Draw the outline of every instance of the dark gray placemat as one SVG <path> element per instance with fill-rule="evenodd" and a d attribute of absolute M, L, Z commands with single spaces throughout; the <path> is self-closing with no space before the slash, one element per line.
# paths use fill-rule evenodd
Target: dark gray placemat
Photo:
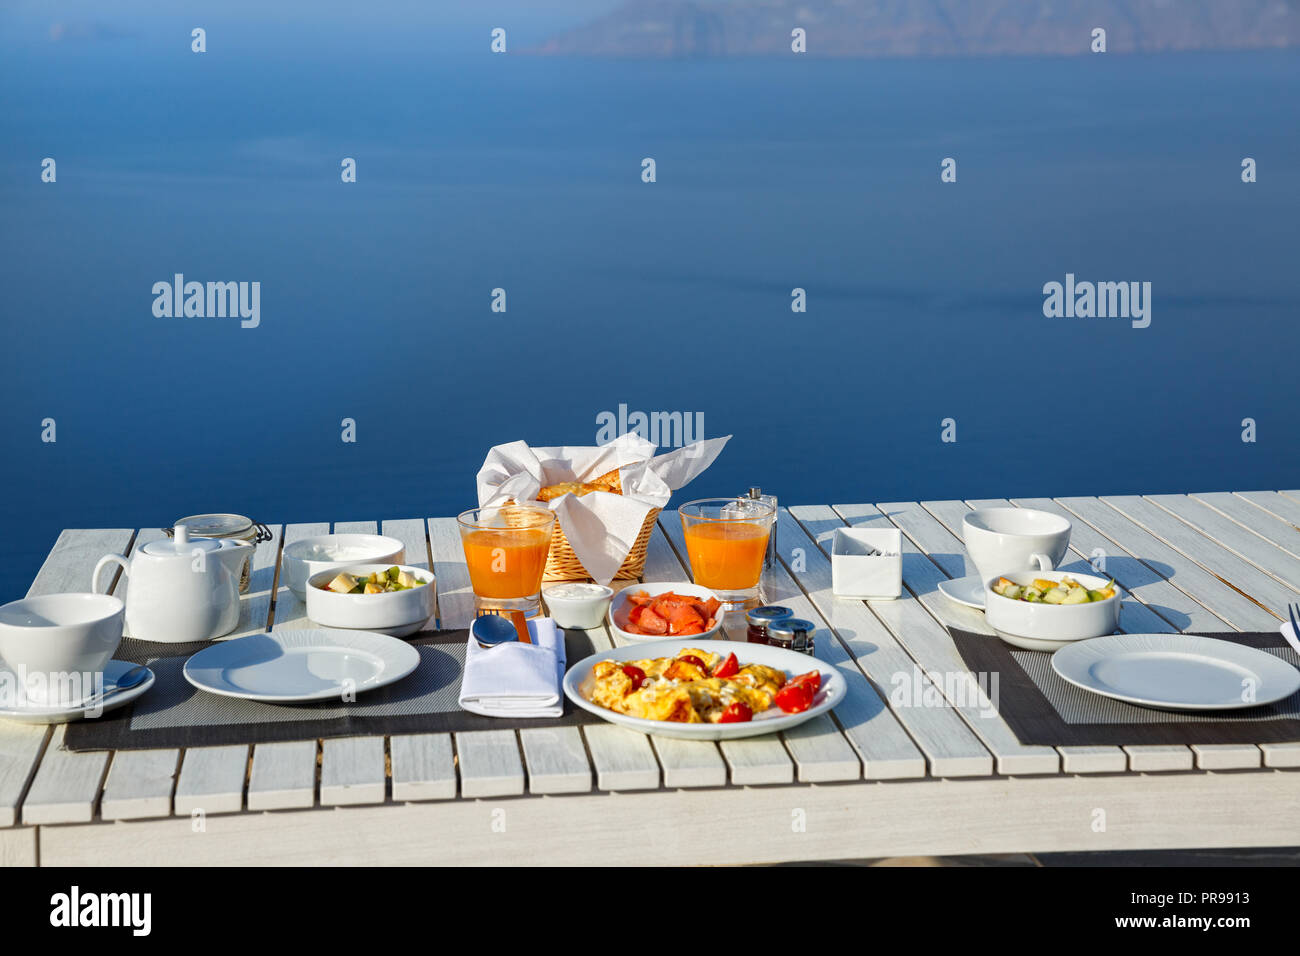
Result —
<path fill-rule="evenodd" d="M 157 677 L 153 687 L 134 702 L 95 719 L 69 723 L 63 746 L 71 751 L 147 749 L 242 744 L 348 736 L 569 726 L 599 722 L 599 718 L 566 702 L 562 718 L 509 719 L 485 717 L 460 710 L 458 702 L 468 631 L 456 629 L 410 639 L 422 658 L 414 672 L 394 684 L 358 695 L 354 702 L 327 701 L 310 704 L 273 704 L 220 696 L 198 690 L 186 681 L 181 670 L 187 658 L 210 644 L 178 645 L 124 639 L 114 659 L 149 665 Z M 590 640 L 582 631 L 565 631 L 566 660 L 571 664 L 595 652 Z"/>
<path fill-rule="evenodd" d="M 1051 667 L 1051 653 L 1016 649 L 997 637 L 950 628 L 951 635 L 965 664 L 993 699 L 994 706 L 1022 744 L 1058 746 L 1173 744 L 1189 745 L 1300 742 L 1300 692 L 1275 704 L 1227 712 L 1176 712 L 1140 707 L 1086 691 L 1060 678 Z M 1300 659 L 1278 632 L 1233 632 L 1202 635 L 1264 650 L 1294 665 L 1300 664 Z"/>

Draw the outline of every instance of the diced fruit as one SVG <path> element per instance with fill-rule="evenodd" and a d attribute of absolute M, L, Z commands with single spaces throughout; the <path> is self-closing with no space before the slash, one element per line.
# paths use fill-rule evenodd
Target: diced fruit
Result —
<path fill-rule="evenodd" d="M 1022 588 L 1016 585 L 1012 584 L 999 593 L 1010 599 L 1018 599 L 1021 593 Z"/>
<path fill-rule="evenodd" d="M 1069 589 L 1065 597 L 1061 602 L 1066 605 L 1088 603 L 1090 599 L 1087 590 L 1081 587 L 1074 587 Z"/>
<path fill-rule="evenodd" d="M 356 587 L 359 582 L 356 578 L 349 574 L 345 573 L 340 573 L 327 585 L 327 589 L 339 593 L 349 593 Z"/>
<path fill-rule="evenodd" d="M 373 594 L 384 593 L 385 589 L 383 585 L 373 581 L 368 581 L 365 586 L 364 591 L 365 594 Z"/>
<path fill-rule="evenodd" d="M 1066 589 L 1058 587 L 1052 587 L 1044 592 L 1042 599 L 1043 603 L 1052 604 L 1062 604 L 1068 593 Z"/>
<path fill-rule="evenodd" d="M 996 593 L 1005 595 L 1008 588 L 1015 587 L 1014 582 L 1004 577 L 1000 577 L 994 585 L 992 589 Z"/>
<path fill-rule="evenodd" d="M 399 567 L 393 566 L 387 570 L 386 575 L 389 580 L 397 582 L 402 574 L 406 574 Z"/>
<path fill-rule="evenodd" d="M 1045 579 L 1033 579 L 1033 586 L 1044 592 L 1048 591 L 1057 587 L 1057 583 L 1053 581 Z"/>
<path fill-rule="evenodd" d="M 403 570 L 399 572 L 396 580 L 399 585 L 406 588 L 413 588 L 422 583 L 415 575 Z"/>

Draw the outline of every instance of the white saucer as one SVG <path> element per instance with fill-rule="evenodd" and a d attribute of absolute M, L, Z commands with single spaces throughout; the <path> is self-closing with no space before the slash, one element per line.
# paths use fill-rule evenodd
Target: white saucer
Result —
<path fill-rule="evenodd" d="M 980 610 L 985 608 L 985 592 L 983 579 L 977 574 L 956 579 L 941 581 L 938 585 L 939 590 L 947 597 L 957 603 Z"/>
<path fill-rule="evenodd" d="M 0 717 L 25 723 L 38 724 L 62 723 L 83 719 L 92 719 L 102 713 L 115 709 L 141 696 L 155 683 L 156 675 L 150 669 L 144 681 L 125 689 L 116 689 L 116 680 L 137 665 L 127 662 L 112 660 L 105 666 L 103 686 L 106 695 L 88 711 L 82 706 L 84 701 L 76 704 L 42 705 L 8 702 L 0 703 Z M 0 673 L 13 673 L 0 665 Z"/>
<path fill-rule="evenodd" d="M 416 648 L 404 641 L 377 632 L 330 628 L 281 631 L 254 635 L 209 646 L 190 657 L 184 665 L 184 677 L 195 687 L 215 694 L 269 702 L 293 702 L 340 699 L 344 693 L 359 693 L 390 684 L 413 672 L 421 660 Z"/>

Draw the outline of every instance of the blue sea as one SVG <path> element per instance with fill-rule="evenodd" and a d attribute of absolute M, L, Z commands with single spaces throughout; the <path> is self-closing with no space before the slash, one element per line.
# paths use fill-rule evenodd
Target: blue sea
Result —
<path fill-rule="evenodd" d="M 702 415 L 706 435 L 734 435 L 714 467 L 674 500 L 763 488 L 792 503 L 1289 488 L 1300 486 L 1300 268 L 1300 55 L 1294 52 L 1057 58 L 825 61 L 812 58 L 630 61 L 490 54 L 486 26 L 459 26 L 434 46 L 401 29 L 211 21 L 206 54 L 191 53 L 186 16 L 53 34 L 36 14 L 0 21 L 0 290 L 4 318 L 0 599 L 21 597 L 62 527 L 155 527 L 196 511 L 236 511 L 270 523 L 451 515 L 474 504 L 474 475 L 490 445 L 521 439 L 540 445 L 594 443 L 601 414 L 620 409 Z M 156 318 L 152 286 L 182 272 L 187 280 L 260 282 L 259 327 L 228 318 Z M 1043 285 L 1081 280 L 1151 282 L 1150 327 L 1120 319 L 1044 317 Z M 1256 159 L 1258 182 L 1241 182 L 1242 158 Z M 956 159 L 957 182 L 939 181 L 943 158 Z M 356 159 L 357 182 L 340 182 L 343 158 Z M 57 182 L 41 182 L 42 158 L 56 159 Z M 806 290 L 807 312 L 791 312 L 792 289 Z M 643 158 L 655 159 L 656 182 L 642 182 Z M 490 309 L 496 288 L 507 290 L 504 314 Z M 356 442 L 342 441 L 343 419 L 354 420 Z M 54 419 L 56 442 L 41 441 L 45 419 Z"/>

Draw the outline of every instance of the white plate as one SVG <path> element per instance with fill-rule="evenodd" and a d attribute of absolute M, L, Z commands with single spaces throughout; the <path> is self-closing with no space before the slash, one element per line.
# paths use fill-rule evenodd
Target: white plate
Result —
<path fill-rule="evenodd" d="M 55 706 L 7 703 L 0 707 L 0 717 L 25 723 L 40 724 L 62 723 L 94 717 L 79 704 L 75 706 L 61 705 Z M 155 683 L 156 675 L 150 669 L 144 681 L 123 690 L 116 689 L 116 680 L 135 667 L 132 663 L 115 660 L 110 660 L 104 669 L 104 683 L 105 697 L 95 707 L 101 713 L 115 709 L 141 696 Z M 0 684 L 12 687 L 14 678 L 0 680 Z M 12 674 L 8 669 L 0 665 L 0 673 Z"/>
<path fill-rule="evenodd" d="M 772 646 L 720 640 L 699 640 L 697 636 L 629 645 L 594 654 L 573 665 L 566 674 L 563 683 L 564 693 L 574 704 L 611 722 L 643 733 L 684 739 L 723 740 L 756 736 L 786 730 L 829 711 L 845 698 L 847 684 L 835 668 L 811 656 Z M 673 656 L 685 646 L 723 655 L 734 652 L 741 664 L 760 664 L 784 670 L 789 678 L 815 669 L 822 674 L 821 686 L 809 710 L 796 714 L 785 714 L 775 705 L 748 722 L 720 724 L 702 723 L 696 724 L 649 720 L 624 715 L 592 703 L 581 691 L 596 663 L 607 660 L 624 661 Z"/>
<path fill-rule="evenodd" d="M 616 593 L 611 600 L 607 614 L 608 622 L 618 637 L 627 642 L 639 643 L 660 642 L 670 639 L 667 635 L 649 635 L 632 633 L 623 629 L 632 606 L 627 597 L 632 593 L 642 591 L 653 597 L 669 592 L 705 599 L 718 597 L 711 589 L 688 582 L 659 582 L 651 584 L 633 584 Z M 720 610 L 713 627 L 698 635 L 691 635 L 691 639 L 702 640 L 718 632 L 722 624 L 725 607 Z"/>
<path fill-rule="evenodd" d="M 346 689 L 359 693 L 390 684 L 410 674 L 420 662 L 417 649 L 401 640 L 374 632 L 336 629 L 305 629 L 254 635 L 213 645 L 192 655 L 184 664 L 184 676 L 193 686 L 216 694 L 270 702 L 297 702 L 341 698 Z"/>
<path fill-rule="evenodd" d="M 980 610 L 985 609 L 985 602 L 984 581 L 978 574 L 955 579 L 941 581 L 938 585 L 939 590 L 947 597 L 956 603 Z"/>
<path fill-rule="evenodd" d="M 1053 653 L 1052 666 L 1063 679 L 1085 690 L 1146 707 L 1177 710 L 1224 710 L 1258 706 L 1285 699 L 1300 689 L 1300 671 L 1268 652 L 1227 641 L 1192 635 L 1162 634 L 1111 635 L 1075 642 Z"/>

